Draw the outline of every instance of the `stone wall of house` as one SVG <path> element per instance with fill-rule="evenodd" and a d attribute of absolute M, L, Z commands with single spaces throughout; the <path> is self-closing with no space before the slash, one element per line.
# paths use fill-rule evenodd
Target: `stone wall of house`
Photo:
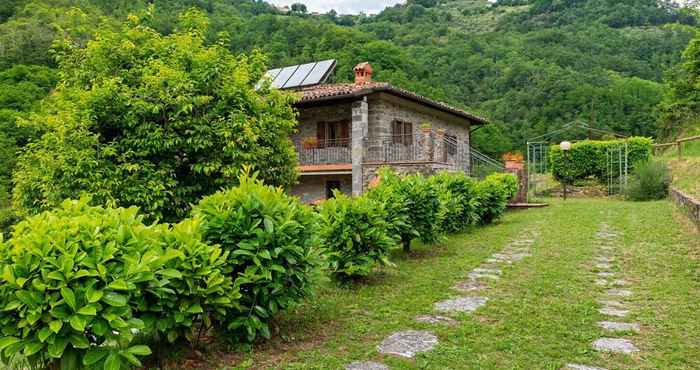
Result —
<path fill-rule="evenodd" d="M 299 124 L 298 128 L 298 132 L 292 135 L 292 140 L 296 142 L 304 138 L 310 137 L 317 138 L 317 122 L 329 122 L 345 120 L 351 121 L 351 102 L 334 102 L 327 105 L 314 106 L 310 107 L 302 107 L 298 109 L 299 113 L 298 120 Z"/>
<path fill-rule="evenodd" d="M 309 203 L 326 198 L 326 182 L 334 180 L 339 181 L 341 186 L 340 189 L 343 193 L 350 195 L 352 192 L 352 178 L 350 174 L 345 175 L 308 175 L 299 177 L 299 183 L 293 187 L 291 194 L 300 198 L 303 203 Z"/>
<path fill-rule="evenodd" d="M 397 120 L 412 123 L 414 134 L 418 136 L 421 124 L 425 123 L 430 124 L 433 130 L 444 130 L 446 134 L 455 135 L 459 143 L 469 145 L 469 137 L 470 125 L 465 119 L 459 118 L 447 113 L 439 111 L 430 107 L 384 93 L 378 93 L 370 96 L 368 100 L 369 110 L 369 126 L 368 133 L 370 137 L 383 137 L 392 135 L 392 123 Z"/>
<path fill-rule="evenodd" d="M 449 170 L 453 169 L 449 165 L 432 162 L 408 162 L 404 163 L 392 163 L 390 166 L 397 174 L 402 175 L 414 174 L 419 173 L 425 176 L 428 176 L 442 170 Z M 367 190 L 370 183 L 377 175 L 378 170 L 387 164 L 364 164 L 362 169 L 363 191 Z"/>

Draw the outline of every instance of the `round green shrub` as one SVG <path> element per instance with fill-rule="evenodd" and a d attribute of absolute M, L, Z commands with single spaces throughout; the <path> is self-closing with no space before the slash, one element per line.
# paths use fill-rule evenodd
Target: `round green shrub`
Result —
<path fill-rule="evenodd" d="M 390 167 L 383 167 L 378 170 L 379 181 L 379 185 L 371 188 L 366 192 L 365 196 L 381 203 L 386 211 L 386 218 L 388 231 L 392 237 L 398 240 L 410 240 L 419 236 L 418 232 L 413 228 L 410 222 L 409 207 L 409 201 L 406 192 L 399 191 L 401 179 Z"/>
<path fill-rule="evenodd" d="M 410 251 L 410 243 L 414 238 L 418 238 L 425 243 L 435 243 L 442 235 L 442 218 L 445 212 L 443 211 L 439 193 L 434 184 L 421 174 L 413 174 L 405 176 L 399 176 L 387 169 L 380 172 L 380 182 L 377 188 L 370 191 L 370 197 L 381 200 L 389 210 L 389 219 L 392 224 L 396 220 L 400 220 L 398 226 L 390 226 L 390 231 L 398 233 L 406 252 Z"/>
<path fill-rule="evenodd" d="M 475 191 L 476 181 L 462 172 L 452 172 L 442 171 L 431 177 L 431 181 L 438 190 L 443 207 L 442 228 L 445 232 L 452 233 L 458 232 L 465 229 L 468 225 L 475 224 L 478 220 L 478 216 L 477 209 L 479 205 L 477 199 Z"/>
<path fill-rule="evenodd" d="M 228 297 L 237 295 L 231 281 L 212 283 L 209 279 L 218 277 L 209 270 L 218 266 L 218 247 L 207 246 L 199 240 L 195 222 L 188 222 L 171 230 L 165 225 L 146 226 L 136 209 L 89 207 L 87 198 L 79 201 L 65 200 L 58 209 L 33 216 L 15 226 L 11 239 L 0 245 L 2 272 L 0 279 L 0 349 L 4 360 L 21 354 L 31 366 L 47 366 L 73 369 L 92 368 L 118 369 L 141 365 L 138 357 L 151 354 L 149 347 L 138 343 L 150 341 L 157 331 L 150 331 L 148 323 L 161 330 L 172 340 L 193 327 L 196 320 L 207 320 L 211 312 L 219 313 L 234 302 Z M 202 257 L 197 263 L 203 266 L 188 268 L 196 256 Z"/>
<path fill-rule="evenodd" d="M 501 217 L 505 211 L 509 200 L 517 194 L 518 186 L 518 181 L 516 176 L 512 174 L 501 173 L 497 173 L 488 176 L 483 180 L 477 183 L 476 188 L 476 196 L 479 206 L 477 210 L 479 221 L 482 225 L 491 223 Z"/>
<path fill-rule="evenodd" d="M 327 249 L 327 255 L 330 271 L 337 280 L 345 280 L 368 275 L 377 264 L 386 265 L 392 265 L 388 258 L 391 248 L 396 244 L 396 240 L 390 236 L 389 225 L 387 221 L 387 214 L 383 203 L 368 197 L 352 198 L 337 192 L 334 198 L 326 201 L 320 208 L 322 219 L 321 233 L 324 245 Z"/>
<path fill-rule="evenodd" d="M 625 197 L 630 200 L 637 201 L 642 201 L 663 199 L 667 197 L 671 183 L 671 177 L 670 172 L 666 164 L 661 161 L 654 160 L 636 164 L 635 169 L 629 180 L 627 188 L 625 190 Z"/>
<path fill-rule="evenodd" d="M 285 195 L 282 189 L 264 185 L 261 181 L 245 172 L 239 178 L 239 185 L 203 198 L 193 209 L 193 214 L 203 220 L 202 226 L 204 239 L 212 244 L 218 244 L 228 253 L 226 273 L 232 276 L 241 293 L 240 307 L 228 311 L 226 327 L 239 337 L 244 337 L 251 341 L 260 335 L 270 337 L 269 321 L 278 311 L 286 309 L 311 294 L 312 283 L 319 261 L 318 217 L 311 209 L 300 204 L 298 199 Z"/>

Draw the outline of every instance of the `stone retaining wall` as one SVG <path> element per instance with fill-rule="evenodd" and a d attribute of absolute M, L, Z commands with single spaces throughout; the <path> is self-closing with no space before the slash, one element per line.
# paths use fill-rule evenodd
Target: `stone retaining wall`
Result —
<path fill-rule="evenodd" d="M 677 189 L 673 188 L 671 190 L 671 197 L 675 202 L 686 214 L 695 225 L 700 231 L 700 201 L 699 201 Z"/>

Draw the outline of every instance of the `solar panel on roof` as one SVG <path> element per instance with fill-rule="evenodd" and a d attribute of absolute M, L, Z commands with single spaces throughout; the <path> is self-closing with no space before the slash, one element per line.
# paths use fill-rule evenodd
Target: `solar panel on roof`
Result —
<path fill-rule="evenodd" d="M 266 76 L 273 80 L 275 79 L 281 70 L 281 68 L 277 68 L 269 70 L 266 72 Z"/>
<path fill-rule="evenodd" d="M 304 80 L 312 70 L 317 63 L 309 63 L 307 64 L 299 65 L 295 72 L 284 85 L 282 88 L 288 88 L 297 87 L 301 85 Z"/>
<path fill-rule="evenodd" d="M 325 60 L 317 63 L 308 75 L 299 86 L 306 86 L 313 85 L 325 82 L 326 80 L 334 70 L 336 64 L 336 60 Z"/>
<path fill-rule="evenodd" d="M 289 79 L 294 73 L 298 67 L 297 65 L 283 68 L 273 81 L 272 85 L 277 88 L 282 88 Z"/>
<path fill-rule="evenodd" d="M 323 61 L 272 69 L 266 72 L 266 77 L 270 78 L 272 87 L 283 89 L 308 86 L 324 83 L 334 71 L 336 65 L 336 61 L 332 59 Z M 260 83 L 257 83 L 256 88 L 260 88 Z"/>

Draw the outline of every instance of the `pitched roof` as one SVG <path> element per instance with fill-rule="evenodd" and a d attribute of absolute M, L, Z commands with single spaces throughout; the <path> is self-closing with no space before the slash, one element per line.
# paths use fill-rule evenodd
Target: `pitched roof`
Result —
<path fill-rule="evenodd" d="M 384 92 L 410 100 L 429 106 L 434 108 L 469 120 L 476 124 L 484 124 L 488 123 L 486 119 L 475 115 L 458 108 L 453 107 L 445 103 L 433 100 L 401 88 L 395 87 L 388 83 L 380 82 L 370 82 L 361 84 L 348 83 L 338 84 L 322 84 L 300 89 L 299 92 L 303 95 L 298 103 L 309 103 L 348 98 L 356 98 L 379 92 Z"/>

